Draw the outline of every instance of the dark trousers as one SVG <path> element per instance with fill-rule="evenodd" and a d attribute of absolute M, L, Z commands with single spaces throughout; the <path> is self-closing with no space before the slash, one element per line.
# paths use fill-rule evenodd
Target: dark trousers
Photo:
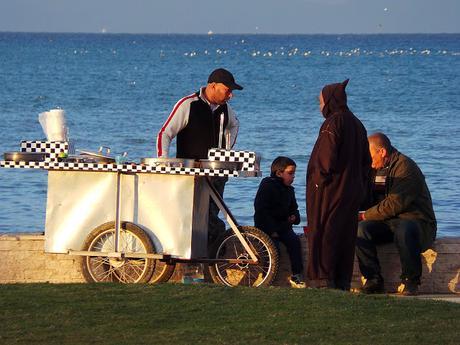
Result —
<path fill-rule="evenodd" d="M 385 243 L 394 242 L 399 252 L 402 271 L 401 279 L 413 281 L 419 283 L 422 272 L 420 236 L 420 227 L 416 221 L 395 218 L 385 221 L 363 221 L 359 223 L 356 244 L 356 253 L 359 263 L 360 271 L 365 278 L 371 280 L 377 280 L 382 279 L 381 274 L 381 270 L 377 254 L 376 245 Z"/>
<path fill-rule="evenodd" d="M 208 247 L 213 245 L 216 240 L 226 231 L 226 227 L 224 222 L 218 216 L 220 210 L 210 196 L 209 206 L 208 225 Z M 228 177 L 210 177 L 210 181 L 217 191 L 222 198 L 226 182 L 228 181 Z"/>
<path fill-rule="evenodd" d="M 286 246 L 290 259 L 292 274 L 299 274 L 303 273 L 303 266 L 302 261 L 301 246 L 299 236 L 295 234 L 293 230 L 283 231 L 284 232 L 277 233 L 278 237 L 274 238 L 275 243 L 277 246 L 279 252 L 278 242 L 282 243 Z"/>

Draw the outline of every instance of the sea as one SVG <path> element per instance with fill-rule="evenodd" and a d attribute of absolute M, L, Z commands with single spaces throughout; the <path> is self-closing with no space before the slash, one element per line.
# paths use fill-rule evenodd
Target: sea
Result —
<path fill-rule="evenodd" d="M 211 70 L 221 67 L 230 70 L 244 90 L 235 92 L 230 102 L 240 121 L 240 129 L 235 149 L 255 151 L 261 156 L 262 176 L 267 176 L 273 159 L 280 155 L 292 157 L 298 165 L 294 186 L 303 224 L 306 223 L 305 196 L 306 167 L 323 118 L 319 110 L 318 95 L 324 85 L 350 79 L 347 89 L 349 107 L 360 118 L 369 133 L 380 131 L 387 134 L 396 148 L 416 161 L 424 174 L 431 193 L 438 222 L 438 237 L 460 236 L 460 170 L 460 34 L 295 35 L 238 34 L 234 35 L 142 34 L 100 34 L 16 33 L 0 32 L 0 152 L 18 151 L 21 140 L 43 140 L 45 136 L 38 121 L 39 113 L 55 108 L 64 109 L 71 139 L 77 149 L 96 151 L 101 146 L 109 146 L 114 153 L 127 151 L 130 161 L 139 162 L 142 157 L 154 157 L 157 133 L 177 101 L 204 86 Z M 47 174 L 44 170 L 24 169 L 0 169 L 0 232 L 44 232 L 46 208 Z M 253 200 L 262 177 L 229 179 L 225 192 L 225 201 L 238 222 L 243 225 L 253 225 Z"/>

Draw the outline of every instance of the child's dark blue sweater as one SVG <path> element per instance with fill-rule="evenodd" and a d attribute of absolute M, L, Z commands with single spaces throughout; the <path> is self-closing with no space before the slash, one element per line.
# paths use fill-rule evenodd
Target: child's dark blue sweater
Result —
<path fill-rule="evenodd" d="M 254 205 L 255 211 L 254 218 L 255 226 L 270 235 L 274 232 L 278 233 L 286 231 L 292 231 L 292 225 L 288 221 L 288 216 L 295 215 L 295 220 L 294 224 L 300 224 L 300 216 L 293 186 L 286 186 L 280 177 L 266 177 L 261 182 L 255 198 Z"/>

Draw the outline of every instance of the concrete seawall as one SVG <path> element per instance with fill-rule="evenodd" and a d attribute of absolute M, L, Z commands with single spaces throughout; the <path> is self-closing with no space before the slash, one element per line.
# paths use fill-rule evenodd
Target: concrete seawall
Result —
<path fill-rule="evenodd" d="M 44 253 L 44 236 L 40 234 L 23 233 L 0 235 L 0 283 L 27 283 L 38 282 L 61 283 L 80 283 L 84 281 L 81 271 L 81 257 L 71 256 L 63 254 L 52 254 Z M 460 294 L 460 237 L 440 238 L 435 243 L 434 249 L 423 253 L 423 274 L 420 292 L 429 294 L 440 293 L 449 293 Z M 400 266 L 398 253 L 394 245 L 388 244 L 378 249 L 387 291 L 396 291 L 399 284 Z M 282 286 L 288 286 L 288 280 L 290 273 L 289 260 L 285 248 L 281 245 L 281 257 L 280 270 L 275 285 Z M 361 277 L 356 260 L 352 286 L 357 287 L 361 285 Z M 181 265 L 178 265 L 171 281 L 181 281 Z M 301 235 L 302 250 L 305 259 L 307 252 L 305 237 Z"/>

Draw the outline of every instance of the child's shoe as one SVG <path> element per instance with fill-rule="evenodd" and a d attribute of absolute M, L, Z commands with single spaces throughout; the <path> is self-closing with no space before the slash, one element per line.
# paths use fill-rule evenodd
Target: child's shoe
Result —
<path fill-rule="evenodd" d="M 294 274 L 296 275 L 292 275 L 289 281 L 291 285 L 291 287 L 296 288 L 306 288 L 306 284 L 303 280 L 303 278 L 302 274 Z"/>
<path fill-rule="evenodd" d="M 414 296 L 418 295 L 418 287 L 419 283 L 420 282 L 416 281 L 406 279 L 402 281 L 402 287 L 401 291 L 397 291 L 401 294 L 407 296 Z"/>

